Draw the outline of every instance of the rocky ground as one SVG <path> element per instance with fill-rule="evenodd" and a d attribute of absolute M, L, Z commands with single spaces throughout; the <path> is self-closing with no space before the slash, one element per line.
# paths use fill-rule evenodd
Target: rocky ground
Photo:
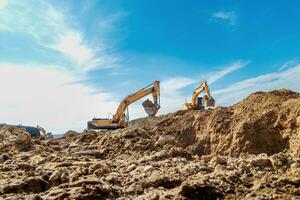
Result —
<path fill-rule="evenodd" d="M 0 133 L 0 199 L 79 199 L 211 199 L 300 199 L 300 94 L 287 90 L 281 90 L 266 93 L 260 92 L 251 95 L 239 103 L 229 107 L 219 107 L 214 109 L 195 111 L 180 111 L 163 116 L 152 118 L 146 118 L 133 121 L 128 128 L 114 131 L 102 132 L 86 131 L 80 134 L 70 131 L 62 138 L 54 139 L 33 139 L 24 130 L 13 128 L 1 128 Z"/>

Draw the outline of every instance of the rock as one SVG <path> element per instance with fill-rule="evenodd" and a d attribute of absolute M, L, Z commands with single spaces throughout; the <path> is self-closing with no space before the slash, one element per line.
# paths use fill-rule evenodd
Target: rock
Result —
<path fill-rule="evenodd" d="M 296 161 L 289 166 L 293 169 L 295 169 L 300 168 L 300 160 L 298 160 Z"/>
<path fill-rule="evenodd" d="M 214 168 L 209 166 L 203 165 L 202 165 L 197 169 L 202 172 L 210 173 L 214 171 Z"/>
<path fill-rule="evenodd" d="M 135 169 L 136 167 L 136 165 L 134 164 L 132 164 L 128 166 L 127 169 L 129 171 L 131 171 Z"/>
<path fill-rule="evenodd" d="M 288 156 L 282 153 L 278 153 L 278 154 L 273 155 L 272 154 L 271 159 L 273 166 L 278 168 L 279 167 L 283 167 L 283 166 L 288 164 Z"/>
<path fill-rule="evenodd" d="M 264 196 L 257 196 L 253 199 L 256 200 L 265 200 L 268 199 Z"/>
<path fill-rule="evenodd" d="M 16 144 L 27 144 L 31 139 L 31 138 L 30 134 L 26 133 L 24 133 L 19 135 L 18 135 L 15 141 Z"/>
<path fill-rule="evenodd" d="M 145 182 L 146 187 L 160 188 L 164 188 L 169 189 L 175 188 L 181 185 L 182 181 L 180 178 L 171 176 L 168 174 L 162 175 L 152 174 L 149 178 L 147 182 L 146 184 Z"/>
<path fill-rule="evenodd" d="M 160 196 L 159 194 L 155 194 L 153 193 L 149 195 L 148 198 L 150 200 L 159 200 Z"/>
<path fill-rule="evenodd" d="M 8 154 L 2 153 L 4 154 L 0 155 L 0 162 L 4 162 L 9 159 L 9 158 Z"/>
<path fill-rule="evenodd" d="M 15 143 L 19 149 L 20 150 L 26 150 L 30 149 L 32 145 L 31 136 L 29 133 L 25 132 L 24 132 L 20 134 L 19 134 L 15 140 Z"/>
<path fill-rule="evenodd" d="M 300 117 L 299 115 L 296 119 L 296 124 L 299 128 L 300 126 Z"/>
<path fill-rule="evenodd" d="M 38 193 L 46 191 L 49 187 L 49 183 L 43 179 L 39 177 L 31 177 L 27 179 L 20 183 L 11 184 L 6 184 L 2 189 L 2 191 L 0 193 L 1 196 L 1 193 L 11 194 L 14 193 Z"/>
<path fill-rule="evenodd" d="M 70 174 L 70 181 L 73 182 L 78 181 L 80 177 L 82 174 L 80 171 L 76 171 Z"/>
<path fill-rule="evenodd" d="M 147 171 L 151 171 L 154 167 L 150 165 L 148 165 L 144 167 L 144 171 L 147 172 Z"/>
<path fill-rule="evenodd" d="M 109 174 L 108 174 L 105 179 L 106 181 L 112 184 L 116 185 L 120 185 L 120 181 L 121 182 L 119 178 L 119 174 L 113 173 Z"/>
<path fill-rule="evenodd" d="M 185 182 L 180 186 L 179 193 L 180 194 L 188 199 L 199 199 L 199 195 L 201 195 L 201 199 L 223 199 L 223 195 L 218 189 L 214 187 L 201 182 Z"/>
<path fill-rule="evenodd" d="M 272 167 L 272 163 L 270 159 L 269 158 L 257 157 L 259 158 L 255 158 L 250 162 L 252 166 L 257 167 Z"/>
<path fill-rule="evenodd" d="M 39 195 L 35 195 L 33 199 L 34 200 L 43 200 L 43 198 Z"/>
<path fill-rule="evenodd" d="M 227 165 L 227 163 L 226 159 L 218 156 L 216 156 L 212 158 L 209 163 L 215 165 Z"/>
<path fill-rule="evenodd" d="M 108 173 L 110 173 L 110 172 L 109 168 L 105 167 L 98 169 L 93 172 L 94 175 L 96 176 L 100 176 L 104 175 Z"/>
<path fill-rule="evenodd" d="M 55 186 L 68 181 L 69 179 L 69 175 L 67 169 L 68 168 L 59 168 L 59 169 L 53 172 L 49 178 L 49 180 L 51 183 L 51 184 Z"/>
<path fill-rule="evenodd" d="M 144 135 L 147 135 L 147 133 L 144 129 L 140 128 L 130 128 L 126 129 L 124 132 L 123 130 L 122 136 L 125 138 L 133 138 Z"/>
<path fill-rule="evenodd" d="M 55 146 L 59 145 L 59 141 L 58 141 L 54 139 L 50 139 L 46 141 L 46 145 L 49 146 Z"/>
<path fill-rule="evenodd" d="M 243 160 L 239 160 L 241 161 L 238 161 L 237 166 L 238 164 L 238 168 L 245 172 L 250 172 L 251 168 L 251 164 L 250 163 Z"/>
<path fill-rule="evenodd" d="M 157 146 L 164 146 L 162 145 L 174 143 L 175 139 L 175 137 L 170 135 L 163 135 L 165 136 L 160 136 L 156 143 L 154 144 Z"/>
<path fill-rule="evenodd" d="M 91 174 L 93 174 L 95 170 L 102 168 L 105 168 L 103 167 L 105 166 L 100 163 L 97 163 L 90 165 L 88 169 L 88 173 Z"/>
<path fill-rule="evenodd" d="M 75 131 L 71 130 L 67 131 L 64 135 L 64 137 L 74 137 L 78 135 L 79 133 Z"/>
<path fill-rule="evenodd" d="M 163 151 L 158 151 L 160 152 L 157 152 L 153 155 L 148 156 L 142 159 L 142 162 L 151 161 L 157 161 L 162 160 L 168 158 L 168 156 L 169 156 L 167 152 Z"/>
<path fill-rule="evenodd" d="M 203 155 L 202 157 L 201 155 L 201 160 L 205 163 L 211 162 L 209 161 L 214 157 L 211 155 Z"/>

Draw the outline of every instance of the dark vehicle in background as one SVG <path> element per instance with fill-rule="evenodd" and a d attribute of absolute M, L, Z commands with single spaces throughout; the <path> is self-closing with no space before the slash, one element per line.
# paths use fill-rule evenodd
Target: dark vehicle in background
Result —
<path fill-rule="evenodd" d="M 30 126 L 16 125 L 11 125 L 3 123 L 1 125 L 0 123 L 0 128 L 5 127 L 11 127 L 22 128 L 26 130 L 26 132 L 27 132 L 34 138 L 45 137 L 50 138 L 54 137 L 52 135 L 52 133 L 46 133 L 45 129 L 43 129 L 43 128 L 39 126 L 35 127 Z"/>

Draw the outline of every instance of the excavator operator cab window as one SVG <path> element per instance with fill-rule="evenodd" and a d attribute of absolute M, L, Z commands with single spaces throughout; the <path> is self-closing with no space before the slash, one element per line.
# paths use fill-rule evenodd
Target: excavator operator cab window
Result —
<path fill-rule="evenodd" d="M 204 108 L 203 101 L 203 97 L 198 97 L 197 109 L 203 109 Z"/>

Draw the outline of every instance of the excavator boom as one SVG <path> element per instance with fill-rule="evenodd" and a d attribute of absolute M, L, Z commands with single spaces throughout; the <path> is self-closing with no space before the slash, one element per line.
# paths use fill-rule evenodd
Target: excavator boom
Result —
<path fill-rule="evenodd" d="M 145 110 L 148 114 L 150 116 L 155 116 L 158 111 L 160 107 L 159 103 L 160 90 L 159 85 L 159 81 L 155 81 L 155 82 L 144 88 L 143 88 L 132 94 L 123 99 L 119 105 L 117 111 L 113 116 L 112 119 L 108 119 L 94 118 L 93 120 L 88 122 L 88 129 L 112 129 L 123 128 L 127 126 L 126 117 L 125 112 L 129 105 L 142 98 L 152 93 L 153 97 L 153 102 L 152 102 L 148 99 L 142 104 Z"/>

